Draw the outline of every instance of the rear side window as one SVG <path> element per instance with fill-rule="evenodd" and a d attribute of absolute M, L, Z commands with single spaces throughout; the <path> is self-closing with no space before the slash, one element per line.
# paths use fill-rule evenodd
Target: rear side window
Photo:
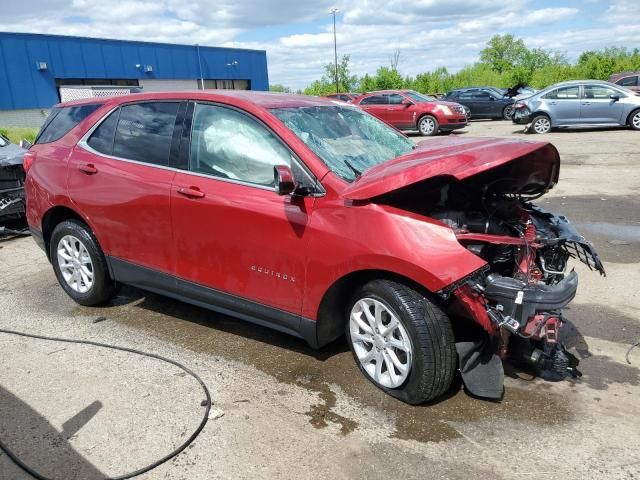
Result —
<path fill-rule="evenodd" d="M 114 140 L 112 155 L 122 158 L 158 165 L 168 166 L 171 145 L 179 104 L 178 102 L 146 103 L 127 105 L 120 108 Z M 108 138 L 109 126 L 105 126 L 104 137 Z"/>
<path fill-rule="evenodd" d="M 579 86 L 571 86 L 569 87 L 565 87 L 559 88 L 553 91 L 546 94 L 543 98 L 547 99 L 568 100 L 574 100 L 579 98 Z"/>
<path fill-rule="evenodd" d="M 112 155 L 113 151 L 114 137 L 117 124 L 120 113 L 120 108 L 109 115 L 107 119 L 103 121 L 93 133 L 87 142 L 90 147 L 97 151 L 106 155 Z"/>
<path fill-rule="evenodd" d="M 638 80 L 639 76 L 628 76 L 630 77 L 625 77 L 617 81 L 616 84 L 623 86 L 637 86 L 638 84 Z"/>
<path fill-rule="evenodd" d="M 367 97 L 363 99 L 360 103 L 363 105 L 375 105 L 388 104 L 388 97 L 385 95 L 375 95 L 373 96 Z"/>
<path fill-rule="evenodd" d="M 102 104 L 88 104 L 86 105 L 56 108 L 52 111 L 36 139 L 36 144 L 43 144 L 53 142 L 61 138 L 88 116 L 99 108 Z"/>

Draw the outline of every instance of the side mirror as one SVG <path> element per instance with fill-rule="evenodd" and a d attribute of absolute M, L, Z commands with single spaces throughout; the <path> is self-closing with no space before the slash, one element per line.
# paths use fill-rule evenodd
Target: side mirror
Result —
<path fill-rule="evenodd" d="M 278 165 L 274 167 L 275 192 L 279 195 L 288 195 L 292 193 L 296 190 L 296 185 L 293 173 L 290 167 L 285 165 Z"/>
<path fill-rule="evenodd" d="M 620 96 L 615 94 L 613 94 L 608 97 L 615 102 L 615 101 L 619 101 L 620 100 Z"/>
<path fill-rule="evenodd" d="M 405 106 L 406 107 L 410 107 L 408 106 L 414 105 L 414 103 L 407 99 L 404 99 L 401 104 Z"/>
<path fill-rule="evenodd" d="M 25 139 L 22 139 L 19 144 L 20 147 L 26 150 L 27 150 L 32 147 L 32 143 Z"/>

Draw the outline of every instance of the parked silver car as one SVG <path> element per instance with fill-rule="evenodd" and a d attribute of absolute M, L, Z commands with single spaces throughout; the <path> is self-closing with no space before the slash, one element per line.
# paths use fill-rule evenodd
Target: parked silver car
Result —
<path fill-rule="evenodd" d="M 531 124 L 528 131 L 536 133 L 548 133 L 552 128 L 561 127 L 586 126 L 628 126 L 636 130 L 640 130 L 640 96 L 627 88 L 604 81 L 585 80 L 562 82 L 551 86 L 525 99 L 518 101 L 514 106 L 513 122 L 519 124 Z"/>

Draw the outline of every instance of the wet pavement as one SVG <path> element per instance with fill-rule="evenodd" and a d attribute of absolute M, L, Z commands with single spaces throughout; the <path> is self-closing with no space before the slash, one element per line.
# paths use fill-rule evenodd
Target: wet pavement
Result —
<path fill-rule="evenodd" d="M 0 328 L 105 341 L 170 355 L 202 374 L 224 416 L 211 421 L 192 449 L 143 478 L 389 478 L 531 478 L 638 478 L 640 471 L 640 350 L 632 351 L 629 365 L 624 358 L 630 344 L 640 341 L 640 299 L 636 293 L 640 278 L 640 174 L 636 159 L 640 133 L 621 130 L 598 132 L 558 132 L 544 137 L 524 136 L 520 138 L 552 141 L 568 161 L 562 165 L 560 186 L 539 202 L 545 208 L 565 214 L 593 242 L 603 258 L 609 276 L 603 278 L 579 264 L 581 288 L 567 315 L 571 323 L 567 333 L 572 351 L 581 359 L 582 381 L 547 382 L 508 366 L 505 395 L 501 402 L 488 402 L 468 396 L 458 380 L 447 396 L 430 405 L 408 406 L 384 394 L 361 375 L 344 339 L 315 352 L 296 338 L 130 287 L 123 287 L 114 301 L 105 308 L 78 307 L 61 291 L 41 251 L 28 238 L 0 242 Z M 48 421 L 45 395 L 35 394 L 43 377 L 60 374 L 63 390 L 49 389 L 46 396 L 52 402 L 67 389 L 84 391 L 77 381 L 79 370 L 86 369 L 98 377 L 108 358 L 97 364 L 90 353 L 69 351 L 65 363 L 56 364 L 56 354 L 50 355 L 51 365 L 30 367 L 34 378 L 23 378 L 17 359 L 27 363 L 25 349 L 36 348 L 29 342 L 15 342 L 0 335 L 5 354 L 0 354 L 0 383 L 15 406 L 39 423 Z M 114 474 L 137 464 L 128 454 L 127 442 L 136 442 L 137 431 L 145 422 L 129 420 L 143 392 L 129 384 L 132 391 L 120 390 L 116 399 L 104 393 L 98 401 L 117 416 L 106 418 L 100 413 L 88 421 L 93 438 L 81 430 L 70 442 L 86 470 Z M 197 422 L 197 409 L 179 415 L 170 409 L 195 393 L 185 386 L 158 394 L 154 431 L 166 435 L 166 440 L 144 437 L 150 459 Z M 133 427 L 109 449 L 117 461 L 107 462 L 94 444 L 102 428 L 129 421 Z M 516 127 L 506 122 L 474 122 L 464 134 L 518 136 Z M 142 385 L 146 374 L 154 385 L 162 385 L 164 374 L 132 361 L 113 361 Z M 24 478 L 5 457 L 0 454 L 0 478 Z M 47 451 L 46 438 L 25 437 L 35 451 Z M 46 427 L 63 433 L 63 418 Z M 97 399 L 88 393 L 85 403 L 78 400 L 78 411 Z M 0 435 L 9 428 L 0 418 Z M 619 149 L 615 156 L 602 146 Z"/>

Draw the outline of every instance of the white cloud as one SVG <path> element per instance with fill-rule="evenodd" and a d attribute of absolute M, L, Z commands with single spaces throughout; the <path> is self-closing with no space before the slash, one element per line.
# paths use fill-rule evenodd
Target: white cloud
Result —
<path fill-rule="evenodd" d="M 333 60 L 333 34 L 329 9 L 334 6 L 340 9 L 338 20 L 338 54 L 351 54 L 352 69 L 356 74 L 373 73 L 378 66 L 388 64 L 390 55 L 398 48 L 401 52 L 399 70 L 406 76 L 444 66 L 453 71 L 477 60 L 478 54 L 492 34 L 512 33 L 523 38 L 529 46 L 565 50 L 572 56 L 587 48 L 600 48 L 611 45 L 636 46 L 640 33 L 640 0 L 589 0 L 589 5 L 582 4 L 580 11 L 568 0 L 550 8 L 539 8 L 534 0 L 387 0 L 382 7 L 379 0 L 318 0 L 311 2 L 296 0 L 192 0 L 188 2 L 181 0 L 100 0 L 23 0 L 5 4 L 0 22 L 0 31 L 21 31 L 181 43 L 232 46 L 267 50 L 271 83 L 281 83 L 300 89 L 323 74 L 325 65 Z M 600 14 L 590 14 L 593 25 L 588 28 L 570 28 L 571 21 L 585 14 L 599 8 Z M 251 32 L 257 28 L 275 38 L 261 41 L 238 41 L 237 38 L 251 38 Z M 297 33 L 276 35 L 279 30 Z"/>

